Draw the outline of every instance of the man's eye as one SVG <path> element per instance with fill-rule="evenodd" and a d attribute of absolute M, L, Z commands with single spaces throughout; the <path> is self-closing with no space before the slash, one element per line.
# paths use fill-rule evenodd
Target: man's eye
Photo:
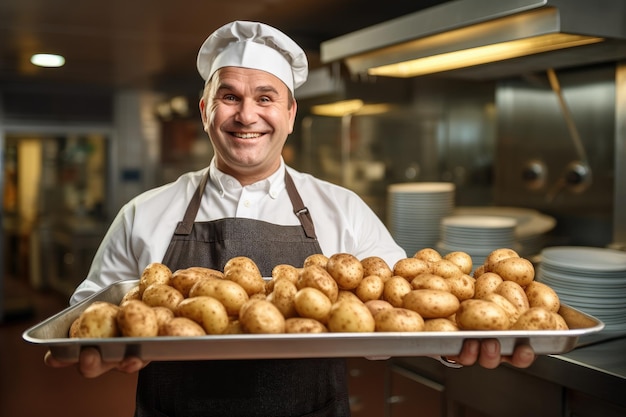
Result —
<path fill-rule="evenodd" d="M 235 101 L 237 100 L 236 96 L 232 95 L 225 95 L 223 98 L 223 100 L 228 101 Z"/>
<path fill-rule="evenodd" d="M 263 96 L 259 98 L 259 101 L 262 102 L 266 103 L 271 101 L 269 97 L 265 96 Z"/>

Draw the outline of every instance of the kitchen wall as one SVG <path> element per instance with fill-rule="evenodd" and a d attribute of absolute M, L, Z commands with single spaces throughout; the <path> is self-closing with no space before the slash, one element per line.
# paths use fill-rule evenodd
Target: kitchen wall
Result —
<path fill-rule="evenodd" d="M 506 79 L 482 82 L 433 76 L 406 80 L 406 88 L 411 92 L 409 101 L 394 101 L 394 94 L 389 94 L 390 102 L 395 105 L 388 113 L 373 115 L 352 115 L 348 121 L 349 134 L 345 136 L 346 119 L 310 115 L 306 100 L 300 106 L 301 124 L 289 144 L 301 154 L 295 165 L 331 181 L 343 184 L 361 194 L 382 219 L 386 220 L 386 188 L 391 183 L 417 181 L 450 181 L 456 183 L 456 205 L 484 206 L 493 205 L 533 208 L 555 217 L 557 224 L 547 244 L 563 244 L 605 246 L 612 243 L 614 230 L 616 115 L 616 64 L 607 64 L 556 72 L 567 113 L 571 113 L 571 122 L 580 138 L 589 170 L 584 179 L 570 178 L 580 173 L 568 171 L 569 164 L 582 159 L 577 151 L 557 96 L 552 89 L 546 73 L 538 73 Z M 542 169 L 540 181 L 533 181 L 533 169 L 537 163 Z M 359 90 L 351 92 L 357 99 Z M 577 184 L 562 185 L 569 180 Z"/>

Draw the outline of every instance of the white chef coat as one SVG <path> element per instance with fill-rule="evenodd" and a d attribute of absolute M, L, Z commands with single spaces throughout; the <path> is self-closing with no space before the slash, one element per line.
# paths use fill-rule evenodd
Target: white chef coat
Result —
<path fill-rule="evenodd" d="M 285 187 L 285 168 L 289 172 L 305 205 L 310 211 L 323 255 L 330 256 L 336 253 L 350 253 L 360 259 L 370 256 L 380 256 L 392 268 L 398 260 L 406 257 L 405 251 L 397 245 L 382 222 L 358 195 L 349 190 L 287 167 L 282 160 L 279 169 L 268 178 L 244 187 L 233 177 L 218 170 L 213 159 L 209 167 L 199 171 L 184 174 L 174 182 L 145 192 L 134 198 L 123 207 L 113 221 L 96 254 L 87 277 L 78 287 L 70 300 L 71 305 L 119 280 L 139 279 L 142 271 L 149 263 L 162 261 L 177 224 L 181 221 L 190 200 L 207 169 L 210 169 L 210 181 L 206 186 L 196 222 L 211 221 L 223 218 L 249 218 L 281 225 L 300 225 Z"/>

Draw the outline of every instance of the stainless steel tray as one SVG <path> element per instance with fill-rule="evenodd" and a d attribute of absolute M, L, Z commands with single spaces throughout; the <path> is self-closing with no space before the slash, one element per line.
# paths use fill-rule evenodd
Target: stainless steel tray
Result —
<path fill-rule="evenodd" d="M 67 337 L 71 323 L 94 301 L 106 301 L 118 304 L 128 290 L 138 284 L 137 280 L 118 282 L 30 328 L 23 333 L 24 341 L 48 347 L 55 358 L 70 362 L 77 362 L 81 348 L 89 346 L 97 347 L 105 361 L 118 361 L 127 356 L 137 356 L 145 360 L 163 361 L 170 360 L 253 359 L 329 357 L 451 356 L 460 353 L 464 339 L 478 339 L 495 338 L 499 340 L 502 354 L 507 355 L 512 353 L 516 345 L 524 343 L 531 345 L 537 354 L 555 354 L 568 352 L 576 347 L 579 337 L 597 333 L 605 326 L 600 320 L 567 306 L 562 306 L 577 323 L 583 323 L 584 327 L 562 331 L 479 331 L 433 332 L 353 333 L 240 335 L 212 335 L 196 337 L 113 338 L 101 339 L 71 339 Z"/>

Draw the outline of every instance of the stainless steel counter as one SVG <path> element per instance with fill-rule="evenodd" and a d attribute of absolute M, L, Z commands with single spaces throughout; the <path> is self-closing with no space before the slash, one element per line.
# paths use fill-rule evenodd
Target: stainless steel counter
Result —
<path fill-rule="evenodd" d="M 558 384 L 570 389 L 577 390 L 626 408 L 626 351 L 626 336 L 615 339 L 580 347 L 567 354 L 541 357 L 528 369 L 523 371 Z"/>

